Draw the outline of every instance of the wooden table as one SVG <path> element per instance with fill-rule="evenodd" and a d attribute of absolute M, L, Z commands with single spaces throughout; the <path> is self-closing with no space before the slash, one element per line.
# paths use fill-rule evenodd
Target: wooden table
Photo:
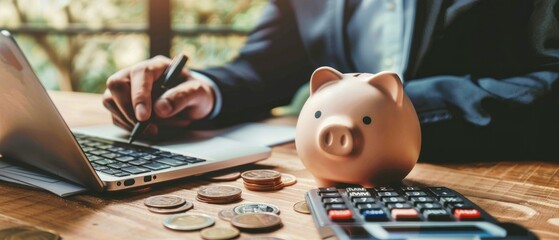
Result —
<path fill-rule="evenodd" d="M 229 226 L 228 222 L 223 221 L 217 217 L 217 213 L 222 209 L 236 205 L 237 203 L 222 205 L 201 203 L 195 200 L 196 192 L 199 187 L 223 183 L 210 182 L 201 177 L 192 177 L 152 187 L 149 191 L 105 194 L 87 194 L 66 198 L 61 198 L 49 193 L 0 181 L 0 228 L 22 224 L 58 231 L 65 239 L 196 239 L 200 238 L 199 232 L 179 232 L 166 229 L 161 222 L 165 216 L 149 212 L 143 204 L 143 200 L 150 196 L 160 194 L 173 194 L 181 196 L 193 202 L 194 206 L 193 212 L 202 212 L 215 217 L 217 226 Z M 419 163 L 405 180 L 409 183 L 428 185 L 445 185 L 461 192 L 501 221 L 515 222 L 528 227 L 543 239 L 559 239 L 559 164 L 544 162 L 503 162 L 444 165 L 436 165 Z M 319 239 L 311 216 L 295 212 L 292 207 L 295 202 L 303 200 L 305 192 L 315 186 L 311 175 L 304 167 L 298 158 L 293 143 L 274 147 L 272 157 L 255 164 L 240 169 L 269 168 L 294 175 L 299 179 L 297 184 L 276 192 L 256 192 L 245 190 L 242 195 L 244 202 L 262 202 L 276 204 L 281 210 L 281 216 L 284 226 L 275 232 L 263 234 L 252 234 L 242 233 L 241 239 L 247 239 L 254 235 L 274 236 L 289 239 Z M 74 127 L 106 123 L 110 122 L 109 114 L 101 107 L 101 99 L 99 95 L 75 93 L 51 92 L 51 96 L 70 126 Z M 242 179 L 224 183 L 243 188 Z M 294 119 L 271 121 L 294 124 Z"/>

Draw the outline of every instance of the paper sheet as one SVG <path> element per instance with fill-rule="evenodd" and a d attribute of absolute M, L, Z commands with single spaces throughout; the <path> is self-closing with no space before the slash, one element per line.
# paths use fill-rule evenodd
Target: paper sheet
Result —
<path fill-rule="evenodd" d="M 76 194 L 87 191 L 87 189 L 81 186 L 68 182 L 56 177 L 30 170 L 28 170 L 23 167 L 14 165 L 0 158 L 0 180 L 6 181 L 33 187 L 44 189 L 62 197 L 70 196 Z"/>

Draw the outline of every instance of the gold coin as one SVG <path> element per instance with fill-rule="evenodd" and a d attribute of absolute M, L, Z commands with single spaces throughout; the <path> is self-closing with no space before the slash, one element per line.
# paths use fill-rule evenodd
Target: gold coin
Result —
<path fill-rule="evenodd" d="M 219 186 L 214 186 L 204 187 L 198 190 L 198 195 L 205 198 L 217 199 L 230 198 L 232 197 L 235 198 L 241 194 L 242 190 L 239 188 L 231 186 L 221 186 L 217 185 Z"/>
<path fill-rule="evenodd" d="M 174 208 L 160 208 L 148 207 L 148 210 L 155 213 L 166 214 L 175 213 L 184 212 L 191 209 L 193 207 L 193 203 L 189 201 L 185 201 L 185 204 L 181 206 Z"/>
<path fill-rule="evenodd" d="M 245 181 L 260 182 L 264 182 L 275 181 L 281 179 L 281 175 L 279 172 L 272 170 L 249 170 L 251 171 L 246 171 L 241 174 L 241 176 Z"/>
<path fill-rule="evenodd" d="M 186 200 L 183 198 L 177 196 L 169 195 L 157 195 L 159 196 L 154 196 L 150 197 L 144 201 L 144 204 L 149 207 L 164 208 L 173 208 L 185 204 Z"/>
<path fill-rule="evenodd" d="M 11 235 L 6 238 L 3 239 L 7 240 L 57 240 L 61 239 L 59 235 L 53 232 L 39 230 L 35 229 L 36 230 L 18 232 Z"/>
<path fill-rule="evenodd" d="M 244 185 L 246 189 L 254 191 L 270 191 L 279 190 L 283 188 L 283 186 L 281 183 L 276 185 L 262 185 L 246 183 L 245 181 Z"/>
<path fill-rule="evenodd" d="M 231 198 L 217 199 L 205 198 L 198 195 L 197 197 L 196 195 L 196 200 L 197 200 L 200 202 L 202 202 L 216 204 L 224 204 L 229 203 L 236 202 L 241 200 L 240 196 L 236 198 Z"/>
<path fill-rule="evenodd" d="M 259 230 L 270 229 L 281 225 L 281 220 L 279 216 L 275 214 L 271 213 L 257 212 L 259 213 L 250 213 L 237 215 L 231 219 L 231 224 L 236 227 L 241 229 L 254 230 Z"/>
<path fill-rule="evenodd" d="M 0 230 L 0 239 L 6 239 L 12 235 L 21 232 L 23 232 L 32 231 L 36 229 L 29 227 L 11 227 L 13 228 L 8 228 Z"/>
<path fill-rule="evenodd" d="M 282 173 L 281 176 L 281 181 L 284 187 L 293 185 L 297 182 L 297 178 L 293 175 L 289 174 L 286 174 Z"/>
<path fill-rule="evenodd" d="M 207 228 L 201 231 L 200 233 L 202 237 L 203 238 L 209 240 L 222 240 L 231 239 L 236 237 L 240 235 L 240 233 L 237 229 L 228 227 L 210 227 L 212 228 Z"/>
<path fill-rule="evenodd" d="M 214 181 L 232 181 L 238 179 L 241 175 L 241 173 L 239 172 L 230 172 L 232 173 L 227 173 L 219 175 L 216 175 L 212 174 L 208 175 L 209 178 L 207 179 Z"/>
<path fill-rule="evenodd" d="M 226 221 L 230 221 L 232 217 L 234 217 L 236 215 L 232 208 L 226 208 L 228 209 L 224 209 L 218 212 L 218 217 L 223 220 Z"/>
<path fill-rule="evenodd" d="M 165 227 L 175 230 L 179 230 L 188 231 L 196 230 L 204 228 L 211 226 L 215 223 L 215 220 L 211 217 L 205 214 L 195 213 L 187 213 L 185 214 L 175 215 L 167 217 L 162 221 Z"/>
<path fill-rule="evenodd" d="M 310 214 L 310 209 L 309 211 L 308 204 L 305 202 L 307 201 L 302 201 L 298 202 L 293 205 L 293 209 L 297 212 L 305 214 Z"/>

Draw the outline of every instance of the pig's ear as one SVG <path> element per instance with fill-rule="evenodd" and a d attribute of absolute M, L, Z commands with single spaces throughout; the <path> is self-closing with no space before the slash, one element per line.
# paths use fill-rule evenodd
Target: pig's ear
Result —
<path fill-rule="evenodd" d="M 343 74 L 336 70 L 330 67 L 320 67 L 314 71 L 311 77 L 310 87 L 310 91 L 311 95 L 313 94 L 321 87 L 325 84 L 329 82 L 337 80 L 341 80 L 343 78 Z"/>
<path fill-rule="evenodd" d="M 369 84 L 378 89 L 389 96 L 400 106 L 402 105 L 404 96 L 403 87 L 400 79 L 396 73 L 392 72 L 383 71 L 374 75 L 371 79 L 368 80 Z"/>

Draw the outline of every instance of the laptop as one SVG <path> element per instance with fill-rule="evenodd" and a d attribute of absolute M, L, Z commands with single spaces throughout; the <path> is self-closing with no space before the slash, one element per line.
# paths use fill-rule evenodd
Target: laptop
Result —
<path fill-rule="evenodd" d="M 142 142 L 128 144 L 124 138 L 109 136 L 111 132 L 96 131 L 97 134 L 89 134 L 85 131 L 72 132 L 63 119 L 16 42 L 8 31 L 0 31 L 0 156 L 27 164 L 96 191 L 116 191 L 148 185 L 259 161 L 270 156 L 271 148 L 254 145 L 216 136 L 207 137 L 195 136 L 186 141 L 162 144 Z"/>

